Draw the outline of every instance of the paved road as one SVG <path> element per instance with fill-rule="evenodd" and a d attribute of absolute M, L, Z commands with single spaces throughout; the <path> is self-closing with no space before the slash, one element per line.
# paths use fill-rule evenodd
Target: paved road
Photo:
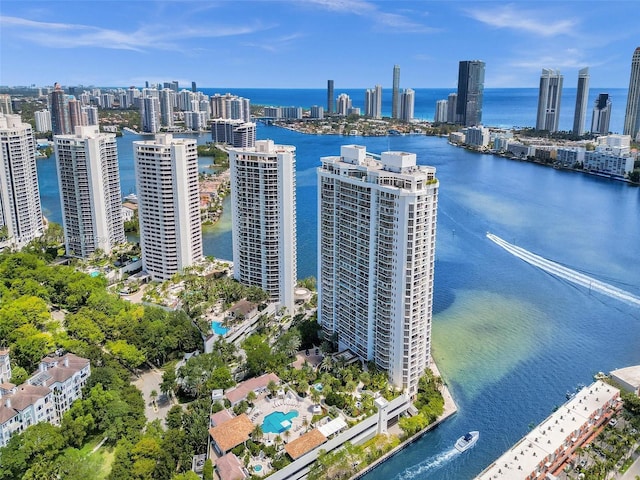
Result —
<path fill-rule="evenodd" d="M 640 477 L 640 456 L 629 468 L 625 474 L 620 477 L 619 476 L 619 480 L 635 480 L 639 475 Z"/>
<path fill-rule="evenodd" d="M 145 404 L 145 414 L 149 422 L 158 419 L 164 421 L 169 409 L 173 406 L 173 402 L 169 400 L 166 396 L 161 393 L 160 389 L 160 385 L 162 381 L 162 372 L 156 369 L 145 371 L 133 384 L 142 392 Z M 156 402 L 155 406 L 152 401 L 151 393 L 154 389 L 157 394 Z"/>

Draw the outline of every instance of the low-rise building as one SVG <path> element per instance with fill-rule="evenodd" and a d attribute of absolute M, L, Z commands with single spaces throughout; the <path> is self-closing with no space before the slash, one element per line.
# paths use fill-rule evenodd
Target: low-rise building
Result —
<path fill-rule="evenodd" d="M 18 386 L 5 382 L 0 384 L 0 447 L 5 446 L 13 435 L 21 432 L 29 426 L 44 421 L 57 425 L 62 420 L 62 415 L 70 408 L 72 403 L 82 397 L 82 390 L 90 375 L 90 360 L 68 353 L 59 357 L 45 357 L 41 362 L 38 370 L 23 384 Z"/>
<path fill-rule="evenodd" d="M 463 131 L 465 135 L 465 143 L 470 146 L 479 147 L 488 147 L 490 140 L 490 136 L 489 129 L 480 125 L 466 128 Z"/>
<path fill-rule="evenodd" d="M 622 177 L 626 176 L 634 170 L 634 158 L 630 156 L 621 156 L 610 153 L 606 151 L 597 151 L 587 151 L 585 154 L 584 165 L 583 169 L 593 172 Z"/>
<path fill-rule="evenodd" d="M 607 424 L 612 416 L 621 406 L 618 389 L 599 380 L 584 388 L 531 431 L 491 465 L 476 477 L 477 480 L 540 480 L 554 477 L 572 457 L 576 449 L 581 447 Z"/>
<path fill-rule="evenodd" d="M 507 151 L 515 157 L 523 159 L 533 156 L 535 149 L 534 147 L 515 142 L 509 142 L 507 146 Z"/>
<path fill-rule="evenodd" d="M 633 393 L 636 395 L 640 396 L 640 364 L 611 371 L 610 374 L 611 379 L 619 384 L 623 390 Z"/>
<path fill-rule="evenodd" d="M 577 165 L 583 165 L 586 151 L 584 147 L 561 147 L 557 149 L 556 158 L 557 162 L 562 166 L 567 167 L 573 167 Z"/>

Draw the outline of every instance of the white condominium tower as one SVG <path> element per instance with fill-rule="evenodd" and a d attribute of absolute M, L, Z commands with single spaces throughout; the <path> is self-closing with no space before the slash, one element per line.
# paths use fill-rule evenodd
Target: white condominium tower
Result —
<path fill-rule="evenodd" d="M 367 89 L 365 92 L 365 115 L 373 118 L 378 119 L 382 118 L 382 85 L 377 85 L 372 89 Z"/>
<path fill-rule="evenodd" d="M 231 176 L 231 189 L 234 277 L 243 284 L 257 286 L 269 293 L 272 298 L 293 313 L 294 309 L 294 292 L 297 278 L 295 164 L 295 147 L 287 145 L 275 145 L 272 140 L 258 140 L 253 148 L 229 149 L 229 157 Z"/>
<path fill-rule="evenodd" d="M 202 237 L 199 198 L 197 145 L 195 139 L 175 138 L 170 134 L 157 134 L 153 140 L 139 141 L 134 142 L 134 152 L 140 233 L 140 241 L 142 252 L 143 269 L 155 280 L 166 280 L 176 273 L 200 260 L 202 256 Z"/>
<path fill-rule="evenodd" d="M 392 385 L 405 389 L 410 396 L 416 395 L 419 378 L 427 368 L 430 355 L 434 258 L 438 185 L 434 167 L 417 166 L 415 154 L 402 152 L 383 152 L 378 160 L 366 152 L 365 146 L 348 145 L 341 147 L 340 156 L 323 157 L 318 172 L 318 286 L 318 318 L 325 336 L 336 341 L 340 350 L 349 349 L 363 359 L 375 362 L 377 366 L 387 371 Z"/>
<path fill-rule="evenodd" d="M 19 115 L 0 115 L 0 147 L 2 151 L 0 169 L 0 225 L 5 231 L 0 240 L 0 244 L 8 244 L 17 248 L 21 248 L 29 242 L 43 233 L 43 223 L 37 176 L 35 153 L 35 145 L 31 125 L 23 123 Z"/>
<path fill-rule="evenodd" d="M 125 242 L 121 204 L 122 200 L 119 175 L 117 146 L 115 134 L 100 133 L 98 126 L 76 126 L 74 135 L 54 135 L 54 141 L 59 183 L 66 251 L 66 255 L 86 258 L 98 249 L 108 254 L 115 245 Z"/>
<path fill-rule="evenodd" d="M 536 130 L 546 130 L 550 132 L 556 132 L 558 129 L 560 113 L 561 100 L 563 81 L 563 76 L 559 73 L 561 72 L 543 68 L 540 80 Z"/>

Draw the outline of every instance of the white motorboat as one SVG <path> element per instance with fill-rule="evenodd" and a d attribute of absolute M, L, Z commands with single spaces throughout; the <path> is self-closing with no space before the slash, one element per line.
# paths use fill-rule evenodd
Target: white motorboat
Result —
<path fill-rule="evenodd" d="M 479 437 L 479 431 L 471 431 L 466 434 L 458 439 L 455 444 L 455 447 L 458 451 L 463 452 L 469 449 L 474 446 L 477 441 Z"/>

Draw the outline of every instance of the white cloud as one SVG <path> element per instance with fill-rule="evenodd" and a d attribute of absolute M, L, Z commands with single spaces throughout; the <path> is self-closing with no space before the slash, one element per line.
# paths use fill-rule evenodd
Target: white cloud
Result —
<path fill-rule="evenodd" d="M 89 25 L 42 22 L 17 17 L 0 16 L 0 24 L 6 36 L 13 27 L 21 39 L 52 48 L 63 48 L 94 47 L 111 49 L 140 51 L 151 50 L 176 50 L 180 48 L 180 40 L 227 37 L 249 34 L 267 29 L 272 27 L 258 24 L 233 26 L 222 26 L 210 25 L 206 27 L 180 27 L 160 25 L 147 26 L 131 32 L 102 28 Z"/>
<path fill-rule="evenodd" d="M 500 7 L 491 9 L 485 6 L 481 9 L 475 10 L 468 10 L 467 14 L 472 18 L 487 25 L 498 28 L 506 28 L 524 32 L 528 34 L 533 33 L 540 36 L 549 37 L 560 35 L 573 35 L 575 27 L 579 23 L 577 19 L 571 18 L 559 18 L 555 13 L 543 15 L 539 12 L 531 10 L 525 10 L 511 4 Z"/>

